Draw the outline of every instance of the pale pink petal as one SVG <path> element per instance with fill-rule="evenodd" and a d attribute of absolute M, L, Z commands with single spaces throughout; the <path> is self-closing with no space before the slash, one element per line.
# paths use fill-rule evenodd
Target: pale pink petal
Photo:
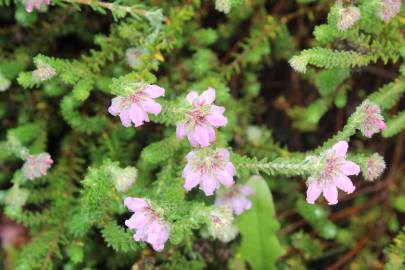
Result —
<path fill-rule="evenodd" d="M 233 186 L 234 182 L 232 175 L 230 174 L 225 170 L 218 170 L 217 169 L 216 174 L 220 182 L 227 187 Z"/>
<path fill-rule="evenodd" d="M 355 163 L 351 161 L 345 160 L 342 163 L 341 168 L 340 168 L 342 172 L 346 175 L 358 175 L 360 172 L 360 167 Z"/>
<path fill-rule="evenodd" d="M 131 125 L 131 121 L 130 114 L 128 109 L 123 109 L 125 110 L 122 110 L 120 114 L 119 113 L 120 119 L 121 121 L 123 126 L 128 127 L 132 126 Z"/>
<path fill-rule="evenodd" d="M 335 152 L 335 156 L 338 157 L 344 157 L 346 155 L 348 147 L 348 143 L 345 141 L 339 141 L 339 142 L 335 144 L 332 148 Z"/>
<path fill-rule="evenodd" d="M 193 158 L 195 156 L 195 152 L 194 151 L 190 151 L 186 156 L 187 163 L 188 162 L 190 162 Z"/>
<path fill-rule="evenodd" d="M 193 147 L 198 147 L 199 145 L 199 144 L 196 138 L 194 133 L 193 132 L 189 132 L 187 135 L 188 139 L 190 143 Z"/>
<path fill-rule="evenodd" d="M 29 13 L 33 11 L 33 7 L 34 7 L 33 3 L 31 1 L 27 1 L 25 4 L 25 10 Z"/>
<path fill-rule="evenodd" d="M 319 184 L 318 181 L 314 180 L 309 183 L 306 194 L 306 199 L 308 203 L 313 204 L 318 198 L 322 192 L 322 189 Z"/>
<path fill-rule="evenodd" d="M 336 187 L 334 184 L 330 184 L 323 187 L 323 195 L 326 200 L 327 200 L 329 205 L 333 205 L 338 203 L 337 196 L 338 198 L 338 192 Z"/>
<path fill-rule="evenodd" d="M 216 134 L 214 129 L 210 126 L 209 126 L 205 129 L 208 131 L 209 141 L 210 142 L 212 142 L 216 140 Z"/>
<path fill-rule="evenodd" d="M 134 237 L 135 242 L 136 241 L 142 241 L 140 240 L 145 241 L 147 239 L 147 235 L 148 231 L 146 226 L 144 227 L 142 227 L 136 230 L 136 232 L 133 237 Z"/>
<path fill-rule="evenodd" d="M 234 166 L 231 162 L 228 162 L 225 167 L 225 171 L 232 176 L 234 176 L 236 174 L 236 170 Z"/>
<path fill-rule="evenodd" d="M 200 182 L 200 187 L 204 192 L 206 196 L 210 196 L 213 195 L 214 192 L 217 187 L 217 182 L 215 178 L 210 176 L 206 176 L 208 177 L 203 178 L 201 184 Z"/>
<path fill-rule="evenodd" d="M 148 234 L 147 239 L 146 241 L 151 244 L 154 250 L 159 251 L 163 249 L 165 241 L 167 240 L 165 231 L 163 227 L 158 221 L 154 221 L 148 228 Z"/>
<path fill-rule="evenodd" d="M 145 122 L 149 122 L 149 120 L 148 113 L 144 111 L 143 112 L 143 121 Z"/>
<path fill-rule="evenodd" d="M 184 179 L 186 180 L 184 186 L 183 184 L 184 189 L 186 189 L 188 191 L 192 189 L 198 185 L 199 183 L 200 185 L 200 180 L 201 180 L 200 176 L 196 174 L 191 174 L 193 175 L 190 175 L 186 178 Z"/>
<path fill-rule="evenodd" d="M 148 98 L 147 98 L 143 104 L 143 108 L 146 112 L 156 114 L 154 115 L 158 115 L 161 111 L 161 105 L 153 100 Z"/>
<path fill-rule="evenodd" d="M 208 132 L 206 128 L 199 125 L 196 125 L 194 133 L 194 135 L 197 141 L 202 147 L 206 147 L 209 146 L 209 136 Z"/>
<path fill-rule="evenodd" d="M 186 134 L 186 125 L 182 123 L 178 123 L 176 126 L 176 137 L 179 139 L 183 138 Z"/>
<path fill-rule="evenodd" d="M 151 98 L 156 98 L 164 95 L 165 93 L 165 89 L 156 85 L 150 85 L 148 86 L 141 91 L 143 91 L 148 94 Z"/>
<path fill-rule="evenodd" d="M 193 91 L 191 91 L 186 97 L 186 99 L 191 105 L 195 99 L 199 97 L 198 96 L 197 92 Z"/>
<path fill-rule="evenodd" d="M 210 110 L 212 114 L 218 114 L 223 115 L 225 111 L 225 107 L 221 106 L 218 106 L 213 104 L 210 106 Z"/>
<path fill-rule="evenodd" d="M 143 199 L 130 197 L 127 197 L 124 201 L 124 205 L 129 209 L 132 211 L 138 211 L 148 207 L 149 205 L 147 201 Z"/>
<path fill-rule="evenodd" d="M 149 218 L 141 211 L 138 211 L 132 215 L 131 218 L 125 221 L 125 225 L 129 228 L 132 229 L 136 229 L 140 228 L 144 226 L 149 222 Z"/>
<path fill-rule="evenodd" d="M 347 176 L 341 175 L 342 176 L 335 177 L 333 178 L 334 182 L 338 188 L 350 194 L 351 193 L 355 190 L 355 187 L 352 182 Z"/>
<path fill-rule="evenodd" d="M 122 97 L 116 97 L 112 99 L 112 101 L 111 105 L 108 109 L 109 113 L 115 116 L 119 114 L 121 110 L 121 106 L 123 99 L 122 101 Z"/>
<path fill-rule="evenodd" d="M 241 187 L 241 192 L 246 196 L 248 196 L 252 194 L 253 192 L 252 188 L 249 186 L 245 185 Z"/>
<path fill-rule="evenodd" d="M 229 160 L 230 155 L 228 150 L 224 148 L 218 148 L 216 152 L 218 156 L 222 157 L 224 159 Z"/>
<path fill-rule="evenodd" d="M 201 94 L 199 98 L 199 103 L 204 105 L 208 105 L 214 102 L 215 101 L 216 93 L 215 89 L 214 89 L 210 87 Z"/>
<path fill-rule="evenodd" d="M 379 123 L 379 127 L 381 130 L 385 130 L 387 126 L 386 125 L 384 121 L 380 120 Z"/>
<path fill-rule="evenodd" d="M 226 125 L 228 121 L 226 117 L 222 115 L 218 114 L 210 114 L 206 116 L 207 121 L 212 125 L 216 127 L 226 126 L 224 125 Z"/>
<path fill-rule="evenodd" d="M 133 123 L 134 121 L 135 127 L 138 127 L 142 125 L 143 123 L 143 112 L 144 112 L 138 105 L 134 104 L 132 104 L 130 109 L 129 112 L 130 119 L 131 119 Z"/>

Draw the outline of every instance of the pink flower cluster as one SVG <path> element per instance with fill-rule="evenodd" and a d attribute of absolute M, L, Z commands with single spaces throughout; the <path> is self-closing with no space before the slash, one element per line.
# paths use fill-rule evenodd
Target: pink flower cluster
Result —
<path fill-rule="evenodd" d="M 30 180 L 34 180 L 36 178 L 43 176 L 47 174 L 47 170 L 50 168 L 53 163 L 53 161 L 48 153 L 40 153 L 42 154 L 34 155 L 28 155 L 27 159 L 22 168 L 23 175 Z"/>
<path fill-rule="evenodd" d="M 323 157 L 321 157 L 319 161 L 323 165 L 321 169 L 317 174 L 312 176 L 308 179 L 307 198 L 307 203 L 313 204 L 318 197 L 322 194 L 331 206 L 338 203 L 338 194 L 337 187 L 347 193 L 352 193 L 355 189 L 355 187 L 351 181 L 347 176 L 352 175 L 358 175 L 360 171 L 360 167 L 352 161 L 346 160 L 346 155 L 348 147 L 348 143 L 345 141 L 339 141 L 331 149 L 327 150 Z"/>
<path fill-rule="evenodd" d="M 386 125 L 383 118 L 381 114 L 381 110 L 379 106 L 370 102 L 366 100 L 361 106 L 360 109 L 363 115 L 363 120 L 362 125 L 360 129 L 364 136 L 371 138 L 374 134 L 379 132 L 385 129 Z"/>
<path fill-rule="evenodd" d="M 221 190 L 217 193 L 217 197 L 215 203 L 217 206 L 226 207 L 231 207 L 233 211 L 236 215 L 240 215 L 246 210 L 250 209 L 252 207 L 252 203 L 246 198 L 254 192 L 250 187 L 246 185 L 242 186 L 236 185 L 225 191 Z"/>
<path fill-rule="evenodd" d="M 50 5 L 50 0 L 25 0 L 25 10 L 28 12 L 32 12 L 34 8 L 38 10 L 39 10 L 42 4 Z"/>
<path fill-rule="evenodd" d="M 234 167 L 229 158 L 229 151 L 225 149 L 219 149 L 213 150 L 207 149 L 203 149 L 198 151 L 192 151 L 186 156 L 187 162 L 182 174 L 186 181 L 183 187 L 188 191 L 199 185 L 204 192 L 206 196 L 213 195 L 214 191 L 219 187 L 220 183 L 227 187 L 233 186 L 234 182 L 233 178 L 236 172 Z"/>
<path fill-rule="evenodd" d="M 161 112 L 161 105 L 153 100 L 158 97 L 163 96 L 165 92 L 164 88 L 160 87 L 156 85 L 149 85 L 141 89 L 133 91 L 129 96 L 119 96 L 112 99 L 112 103 L 108 110 L 110 114 L 115 116 L 119 115 L 122 123 L 126 127 L 130 127 L 134 123 L 135 127 L 139 127 L 145 122 L 149 122 L 148 112 L 157 115 Z"/>
<path fill-rule="evenodd" d="M 142 241 L 146 242 L 150 244 L 154 250 L 159 251 L 163 250 L 165 242 L 168 240 L 169 236 L 170 228 L 150 205 L 148 201 L 144 199 L 139 198 L 127 197 L 124 202 L 124 205 L 130 210 L 134 212 L 130 219 L 125 221 L 125 225 L 130 229 L 136 230 L 134 237 L 133 237 L 135 241 Z"/>
<path fill-rule="evenodd" d="M 389 20 L 400 12 L 401 4 L 401 0 L 381 0 L 381 9 L 379 15 L 385 22 L 388 22 Z"/>
<path fill-rule="evenodd" d="M 202 146 L 200 147 L 205 147 L 209 146 L 211 142 L 215 141 L 216 137 L 214 127 L 219 127 L 227 125 L 227 118 L 222 114 L 226 111 L 224 107 L 214 105 L 213 103 L 216 97 L 216 92 L 214 88 L 209 88 L 199 96 L 195 91 L 189 93 L 186 98 L 188 102 L 192 105 L 192 109 L 186 112 L 186 120 L 177 124 L 176 134 L 179 139 L 183 138 L 187 136 L 190 143 L 193 147 Z"/>

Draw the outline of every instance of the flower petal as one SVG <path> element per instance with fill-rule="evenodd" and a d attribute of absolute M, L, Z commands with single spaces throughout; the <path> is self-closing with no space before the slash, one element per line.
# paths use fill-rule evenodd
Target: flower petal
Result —
<path fill-rule="evenodd" d="M 210 112 L 214 114 L 218 114 L 223 115 L 225 111 L 225 107 L 221 106 L 218 106 L 213 104 L 210 107 Z"/>
<path fill-rule="evenodd" d="M 214 89 L 210 87 L 202 93 L 199 98 L 199 103 L 203 105 L 208 105 L 214 102 L 215 101 L 216 93 L 215 89 Z"/>
<path fill-rule="evenodd" d="M 329 205 L 333 205 L 338 203 L 337 196 L 338 198 L 338 192 L 336 186 L 333 184 L 328 184 L 330 185 L 325 185 L 323 188 L 323 195 L 326 200 L 327 200 Z"/>
<path fill-rule="evenodd" d="M 134 121 L 135 127 L 138 127 L 142 125 L 143 123 L 143 111 L 138 105 L 134 104 L 132 104 L 130 109 L 129 112 L 130 119 L 131 119 L 133 123 Z"/>
<path fill-rule="evenodd" d="M 182 123 L 178 123 L 176 126 L 176 137 L 179 139 L 183 138 L 186 134 L 186 125 Z"/>
<path fill-rule="evenodd" d="M 186 99 L 191 105 L 193 102 L 198 96 L 197 92 L 193 91 L 191 91 L 186 97 Z"/>
<path fill-rule="evenodd" d="M 217 176 L 220 182 L 227 187 L 231 187 L 234 183 L 234 181 L 232 175 L 227 172 L 229 171 L 223 170 L 220 170 L 216 171 Z"/>
<path fill-rule="evenodd" d="M 218 114 L 210 114 L 206 116 L 206 120 L 212 125 L 216 127 L 218 127 L 225 126 L 228 122 L 227 118 L 225 116 Z"/>
<path fill-rule="evenodd" d="M 129 127 L 131 126 L 131 122 L 129 110 L 127 109 L 125 109 L 121 111 L 119 115 L 120 117 L 121 122 L 124 127 Z"/>
<path fill-rule="evenodd" d="M 208 130 L 204 127 L 200 125 L 196 125 L 194 134 L 197 141 L 202 147 L 206 147 L 209 146 L 209 135 Z"/>
<path fill-rule="evenodd" d="M 306 194 L 306 199 L 308 203 L 313 204 L 318 198 L 322 192 L 322 190 L 317 180 L 312 180 L 308 186 Z"/>
<path fill-rule="evenodd" d="M 341 175 L 342 176 L 335 177 L 333 178 L 334 182 L 338 188 L 349 194 L 353 192 L 355 189 L 355 187 L 352 182 L 347 176 Z"/>
<path fill-rule="evenodd" d="M 338 157 L 344 157 L 346 155 L 348 147 L 348 143 L 345 141 L 339 141 L 339 142 L 335 144 L 332 148 L 335 152 L 335 156 Z"/>
<path fill-rule="evenodd" d="M 165 93 L 165 89 L 156 85 L 152 85 L 154 84 L 148 86 L 141 91 L 143 91 L 148 94 L 151 98 L 156 98 L 164 95 Z"/>
<path fill-rule="evenodd" d="M 215 178 L 210 176 L 209 177 L 205 177 L 200 184 L 200 190 L 201 188 L 204 192 L 206 196 L 210 196 L 213 195 L 214 192 L 217 187 L 217 182 Z"/>
<path fill-rule="evenodd" d="M 149 207 L 149 205 L 147 201 L 143 199 L 140 198 L 128 197 L 124 200 L 124 205 L 129 209 L 132 211 L 138 211 L 143 209 Z"/>
<path fill-rule="evenodd" d="M 143 104 L 143 108 L 146 112 L 153 113 L 153 114 L 157 115 L 161 112 L 161 108 L 162 109 L 160 104 L 151 99 L 147 98 Z"/>
<path fill-rule="evenodd" d="M 351 161 L 345 160 L 344 160 L 341 166 L 341 171 L 346 175 L 358 175 L 360 172 L 360 167 L 355 163 Z"/>

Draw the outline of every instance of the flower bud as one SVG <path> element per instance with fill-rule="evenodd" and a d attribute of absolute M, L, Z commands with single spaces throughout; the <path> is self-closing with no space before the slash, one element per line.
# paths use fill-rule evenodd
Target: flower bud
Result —
<path fill-rule="evenodd" d="M 378 16 L 387 23 L 389 20 L 400 12 L 401 4 L 401 0 L 381 0 L 380 4 L 381 4 Z"/>
<path fill-rule="evenodd" d="M 15 209 L 22 208 L 20 207 L 24 206 L 29 196 L 29 191 L 25 189 L 20 188 L 18 185 L 14 185 L 13 187 L 9 189 L 5 198 L 5 203 Z"/>
<path fill-rule="evenodd" d="M 386 167 L 385 161 L 384 160 L 382 156 L 377 153 L 374 153 L 366 162 L 366 171 L 362 171 L 364 176 L 367 181 L 373 181 L 380 177 L 384 171 Z"/>
<path fill-rule="evenodd" d="M 112 175 L 114 185 L 116 189 L 120 192 L 126 192 L 133 184 L 136 180 L 137 176 L 137 169 L 133 167 L 127 167 L 123 169 L 117 168 L 112 169 L 111 173 Z"/>
<path fill-rule="evenodd" d="M 131 68 L 135 68 L 139 66 L 143 63 L 140 57 L 146 53 L 146 49 L 142 48 L 128 48 L 125 53 L 126 57 L 126 60 L 128 64 Z"/>
<path fill-rule="evenodd" d="M 226 243 L 234 239 L 238 232 L 237 228 L 233 224 L 234 219 L 232 213 L 232 209 L 228 207 L 222 207 L 214 209 L 210 212 L 209 217 L 208 230 L 210 235 L 216 239 L 218 239 Z"/>
<path fill-rule="evenodd" d="M 36 178 L 43 176 L 47 174 L 47 170 L 50 168 L 53 163 L 53 161 L 48 153 L 40 153 L 42 154 L 34 155 L 28 155 L 27 159 L 22 168 L 23 175 L 30 180 L 34 180 Z"/>
<path fill-rule="evenodd" d="M 215 9 L 222 12 L 226 13 L 226 14 L 230 12 L 232 5 L 230 0 L 216 0 L 215 3 Z"/>
<path fill-rule="evenodd" d="M 5 91 L 10 87 L 11 83 L 11 82 L 0 73 L 0 92 L 4 92 Z"/>
<path fill-rule="evenodd" d="M 386 125 L 383 118 L 381 114 L 381 110 L 379 106 L 367 100 L 361 104 L 360 108 L 360 112 L 362 115 L 362 120 L 361 124 L 359 128 L 363 135 L 369 138 L 371 138 L 374 134 L 379 132 L 385 129 Z"/>
<path fill-rule="evenodd" d="M 357 7 L 353 6 L 351 6 L 347 8 L 340 8 L 339 11 L 339 18 L 337 24 L 337 28 L 341 31 L 345 31 L 350 28 L 357 22 L 360 17 L 360 11 Z"/>
<path fill-rule="evenodd" d="M 38 82 L 46 81 L 50 79 L 56 75 L 56 72 L 54 68 L 48 65 L 42 64 L 40 64 L 37 69 L 32 72 L 32 74 L 33 80 L 34 80 Z"/>
<path fill-rule="evenodd" d="M 289 62 L 290 66 L 296 71 L 301 73 L 305 73 L 306 71 L 306 67 L 308 63 L 308 59 L 306 56 L 302 56 L 298 55 L 293 57 L 292 57 Z"/>
<path fill-rule="evenodd" d="M 261 139 L 263 135 L 263 131 L 260 127 L 256 126 L 249 126 L 246 131 L 247 139 L 250 143 L 254 145 L 258 145 L 260 143 L 260 139 Z"/>

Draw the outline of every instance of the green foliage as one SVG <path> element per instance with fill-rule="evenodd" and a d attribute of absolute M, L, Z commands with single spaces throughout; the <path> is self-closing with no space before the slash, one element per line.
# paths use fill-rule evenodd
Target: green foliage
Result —
<path fill-rule="evenodd" d="M 259 176 L 254 176 L 247 183 L 254 191 L 254 195 L 252 195 L 252 209 L 249 210 L 237 220 L 237 225 L 240 231 L 242 239 L 240 250 L 240 253 L 243 258 L 248 261 L 253 270 L 268 269 L 276 269 L 276 259 L 284 253 L 278 240 L 276 235 L 280 226 L 275 217 L 275 208 L 274 208 L 272 196 L 264 179 Z"/>

